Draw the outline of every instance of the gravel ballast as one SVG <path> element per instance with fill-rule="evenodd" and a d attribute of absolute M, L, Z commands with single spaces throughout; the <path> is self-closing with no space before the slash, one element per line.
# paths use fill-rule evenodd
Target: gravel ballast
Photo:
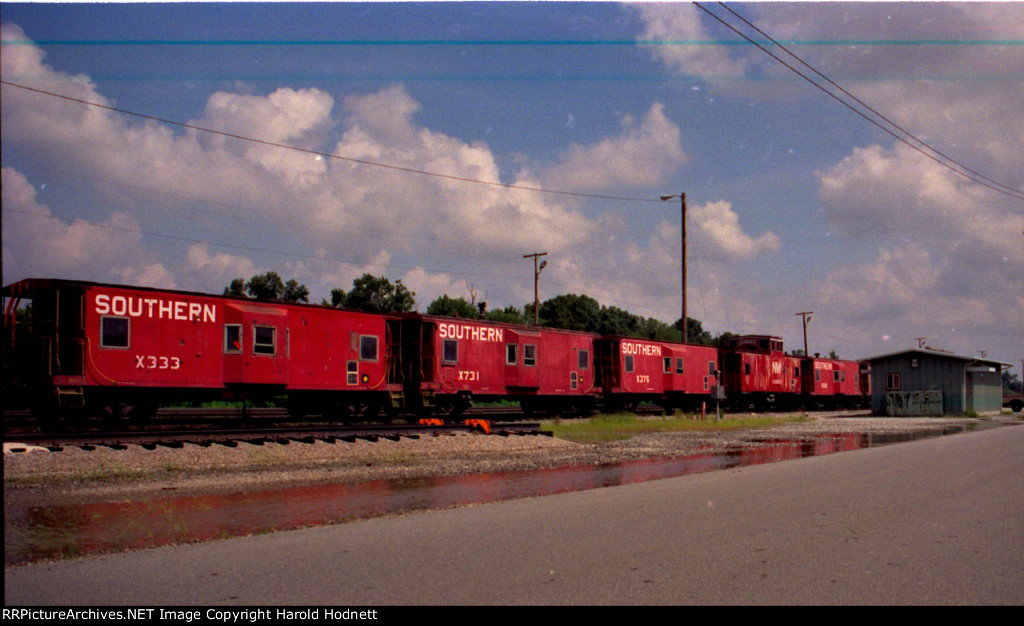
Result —
<path fill-rule="evenodd" d="M 823 417 L 799 422 L 785 422 L 770 428 L 735 431 L 690 431 L 643 434 L 630 439 L 598 444 L 579 444 L 544 436 L 530 435 L 505 437 L 466 433 L 372 442 L 304 443 L 251 445 L 242 442 L 235 449 L 222 446 L 144 449 L 134 445 L 123 451 L 100 448 L 88 452 L 73 447 L 60 452 L 36 451 L 4 454 L 4 508 L 113 499 L 140 499 L 170 490 L 185 494 L 223 493 L 335 482 L 360 482 L 380 479 L 536 469 L 566 465 L 610 463 L 649 458 L 663 458 L 765 445 L 764 439 L 807 438 L 835 433 L 888 433 L 936 431 L 943 428 L 968 427 L 987 420 L 934 418 Z"/>

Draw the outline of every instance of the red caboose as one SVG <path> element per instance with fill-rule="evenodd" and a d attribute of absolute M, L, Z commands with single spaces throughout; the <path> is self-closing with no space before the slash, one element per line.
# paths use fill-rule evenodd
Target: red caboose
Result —
<path fill-rule="evenodd" d="M 802 385 L 805 402 L 815 404 L 823 407 L 856 406 L 862 399 L 860 372 L 860 363 L 853 361 L 812 357 L 803 359 L 803 376 Z"/>
<path fill-rule="evenodd" d="M 401 320 L 396 316 L 314 306 L 293 305 L 286 308 L 288 320 L 286 334 L 289 367 L 286 390 L 290 412 L 294 415 L 313 413 L 330 417 L 352 415 L 374 416 L 381 411 L 405 406 L 401 381 L 399 345 L 396 335 Z M 257 331 L 255 316 L 249 323 Z M 229 312 L 235 307 L 229 303 Z"/>
<path fill-rule="evenodd" d="M 402 351 L 405 357 L 406 397 L 420 400 L 423 409 L 435 406 L 445 412 L 459 413 L 470 405 L 472 400 L 487 401 L 506 399 L 519 402 L 524 410 L 529 412 L 541 406 L 582 411 L 597 403 L 593 362 L 593 335 L 557 329 L 528 327 L 484 321 L 421 315 L 407 315 L 402 326 Z"/>
<path fill-rule="evenodd" d="M 344 401 L 333 394 L 330 403 L 390 402 L 390 391 L 400 389 L 387 376 L 392 363 L 387 351 L 387 320 L 382 316 L 303 305 L 272 303 L 194 293 L 70 281 L 28 279 L 7 287 L 3 295 L 13 298 L 10 309 L 21 299 L 32 299 L 31 357 L 23 376 L 31 388 L 40 415 L 81 412 L 109 416 L 148 417 L 160 403 L 228 398 L 269 397 L 287 393 L 306 403 L 326 404 L 328 389 L 347 396 Z"/>
<path fill-rule="evenodd" d="M 802 390 L 799 357 L 785 355 L 781 338 L 771 336 L 749 335 L 731 338 L 721 352 L 723 378 L 729 404 L 738 407 L 779 407 L 794 404 L 800 396 Z"/>
<path fill-rule="evenodd" d="M 634 410 L 639 402 L 652 402 L 666 408 L 694 409 L 710 398 L 712 388 L 718 384 L 718 357 L 716 348 L 678 343 L 619 337 L 601 337 L 597 342 L 600 382 L 608 408 Z"/>

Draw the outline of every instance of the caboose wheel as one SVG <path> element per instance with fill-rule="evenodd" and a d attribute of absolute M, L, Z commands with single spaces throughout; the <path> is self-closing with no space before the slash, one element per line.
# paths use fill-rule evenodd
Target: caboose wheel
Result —
<path fill-rule="evenodd" d="M 289 403 L 287 407 L 287 412 L 290 418 L 297 421 L 301 421 L 305 419 L 310 412 L 306 405 L 297 403 Z"/>
<path fill-rule="evenodd" d="M 375 420 L 381 413 L 382 408 L 380 404 L 376 402 L 371 402 L 363 406 L 362 417 L 367 420 Z"/>
<path fill-rule="evenodd" d="M 125 405 L 120 403 L 114 403 L 105 405 L 87 404 L 85 414 L 86 419 L 94 417 L 99 419 L 107 426 L 116 426 L 127 413 Z"/>
<path fill-rule="evenodd" d="M 127 415 L 129 422 L 134 425 L 139 426 L 146 424 L 154 417 L 158 408 L 156 403 L 139 403 L 128 410 Z"/>

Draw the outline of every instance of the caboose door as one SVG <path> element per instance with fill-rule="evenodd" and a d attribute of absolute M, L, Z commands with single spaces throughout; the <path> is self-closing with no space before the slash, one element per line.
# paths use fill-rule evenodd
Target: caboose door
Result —
<path fill-rule="evenodd" d="M 225 307 L 224 337 L 224 385 L 288 385 L 288 357 L 290 349 L 290 337 L 287 310 L 281 307 L 238 304 L 231 303 Z"/>
<path fill-rule="evenodd" d="M 540 333 L 531 333 L 511 330 L 506 332 L 505 357 L 505 383 L 507 388 L 536 388 L 540 386 L 540 376 L 538 364 L 540 344 Z"/>

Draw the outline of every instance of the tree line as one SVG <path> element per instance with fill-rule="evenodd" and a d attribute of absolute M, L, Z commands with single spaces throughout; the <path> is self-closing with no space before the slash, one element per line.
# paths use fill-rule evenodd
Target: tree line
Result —
<path fill-rule="evenodd" d="M 682 341 L 682 319 L 670 325 L 654 318 L 647 318 L 613 306 L 605 306 L 587 295 L 564 294 L 542 301 L 537 312 L 539 326 L 581 331 L 607 335 L 632 337 L 663 341 Z M 388 279 L 367 273 L 353 281 L 352 290 L 346 291 L 340 288 L 331 289 L 330 299 L 322 299 L 321 305 L 379 313 L 415 311 L 415 294 L 400 279 L 393 283 Z M 488 310 L 484 302 L 478 303 L 442 295 L 428 305 L 426 314 L 528 325 L 533 325 L 533 302 L 519 308 L 511 305 L 502 309 Z M 235 278 L 224 291 L 225 295 L 295 303 L 309 303 L 309 289 L 293 279 L 286 282 L 274 271 L 248 279 Z M 719 346 L 735 334 L 727 331 L 716 336 L 704 329 L 700 321 L 688 317 L 686 321 L 688 342 L 702 345 Z"/>

